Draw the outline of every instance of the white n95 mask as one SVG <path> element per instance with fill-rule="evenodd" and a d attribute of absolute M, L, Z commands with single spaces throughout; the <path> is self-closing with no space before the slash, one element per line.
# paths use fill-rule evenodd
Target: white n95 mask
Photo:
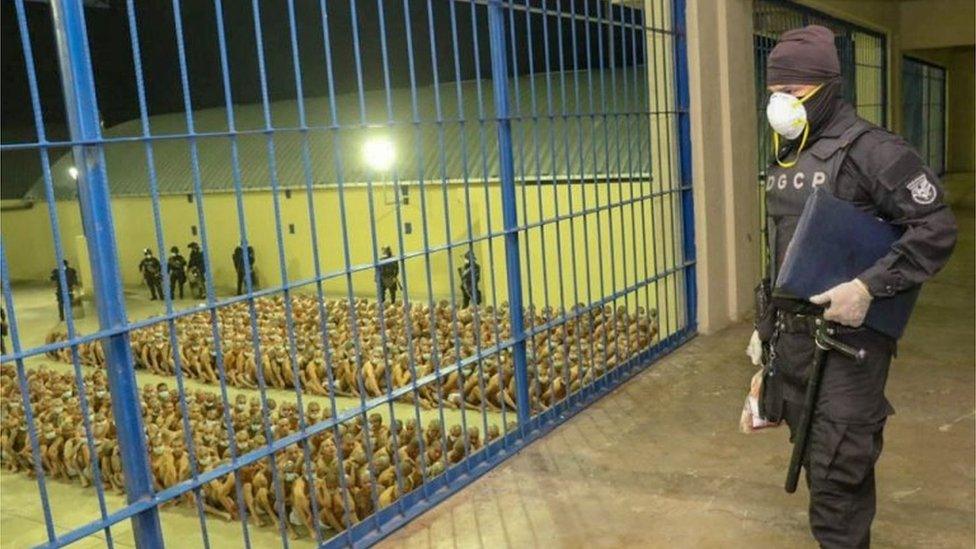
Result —
<path fill-rule="evenodd" d="M 769 99 L 766 111 L 768 121 L 773 130 L 787 139 L 792 140 L 800 136 L 807 124 L 807 113 L 802 101 L 798 98 L 790 94 L 781 92 L 773 92 Z"/>

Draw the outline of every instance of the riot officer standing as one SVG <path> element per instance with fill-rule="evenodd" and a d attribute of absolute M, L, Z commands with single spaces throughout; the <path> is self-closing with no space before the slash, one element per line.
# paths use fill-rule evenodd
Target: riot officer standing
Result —
<path fill-rule="evenodd" d="M 392 250 L 389 246 L 383 247 L 383 257 L 377 269 L 378 280 L 380 293 L 380 302 L 385 301 L 386 293 L 389 292 L 391 303 L 395 303 L 397 290 L 399 286 L 399 266 L 396 261 L 392 260 Z"/>
<path fill-rule="evenodd" d="M 74 300 L 74 289 L 79 285 L 77 272 L 74 268 L 70 267 L 67 260 L 63 260 L 63 267 L 64 279 L 67 286 L 67 297 L 72 304 Z M 62 290 L 60 277 L 57 267 L 52 271 L 49 279 L 54 283 L 59 312 L 59 319 L 64 322 L 64 292 Z"/>
<path fill-rule="evenodd" d="M 179 288 L 179 298 L 183 300 L 184 294 L 184 287 L 187 280 L 186 268 L 187 262 L 185 258 L 181 255 L 177 246 L 173 246 L 169 257 L 167 263 L 170 279 L 170 294 L 174 299 L 176 296 L 175 288 Z"/>
<path fill-rule="evenodd" d="M 480 266 L 477 262 L 474 254 L 472 250 L 468 250 L 465 255 L 466 263 L 458 269 L 463 297 L 463 302 L 462 307 L 467 308 L 473 300 L 476 305 L 481 304 L 482 296 L 479 288 L 480 280 Z"/>
<path fill-rule="evenodd" d="M 150 249 L 146 248 L 144 251 L 144 256 L 139 265 L 139 269 L 142 274 L 144 280 L 150 290 L 151 296 L 151 300 L 163 299 L 163 294 L 161 280 L 161 264 L 159 260 L 154 257 Z"/>
<path fill-rule="evenodd" d="M 204 255 L 199 246 L 196 242 L 191 242 L 187 245 L 190 250 L 187 266 L 188 276 L 193 297 L 200 300 L 206 296 L 205 281 L 205 275 L 206 271 Z"/>
<path fill-rule="evenodd" d="M 243 294 L 245 276 L 244 253 L 242 246 L 238 244 L 233 253 L 232 258 L 237 276 L 237 295 Z M 247 246 L 248 265 L 250 266 L 252 289 L 256 288 L 257 283 L 256 276 L 254 269 L 255 258 L 253 246 Z"/>
<path fill-rule="evenodd" d="M 915 289 L 946 264 L 955 242 L 956 226 L 937 178 L 907 141 L 858 117 L 853 107 L 843 100 L 840 67 L 832 31 L 824 27 L 810 26 L 784 33 L 768 58 L 767 81 L 771 93 L 766 115 L 775 133 L 776 155 L 768 169 L 765 180 L 770 279 L 775 281 L 807 198 L 819 186 L 841 199 L 906 230 L 887 255 L 856 277 L 806 301 L 774 299 L 769 309 L 757 312 L 757 338 L 765 347 L 766 355 L 774 357 L 766 367 L 777 375 L 764 377 L 763 410 L 767 419 L 785 419 L 794 436 L 803 411 L 804 395 L 815 344 L 812 332 L 817 315 L 837 324 L 836 339 L 867 352 L 867 358 L 860 365 L 836 352 L 828 352 L 803 462 L 810 493 L 809 520 L 813 535 L 823 547 L 868 547 L 871 527 L 875 511 L 874 467 L 882 448 L 882 432 L 886 418 L 894 411 L 883 394 L 896 340 L 862 324 L 872 300 Z"/>
<path fill-rule="evenodd" d="M 0 354 L 6 354 L 6 337 L 8 333 L 8 327 L 6 317 L 5 309 L 2 307 L 0 307 Z"/>

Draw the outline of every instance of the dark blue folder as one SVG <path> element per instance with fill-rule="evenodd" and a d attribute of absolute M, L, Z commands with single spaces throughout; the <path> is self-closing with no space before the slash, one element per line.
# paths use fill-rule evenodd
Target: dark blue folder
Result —
<path fill-rule="evenodd" d="M 856 208 L 853 204 L 835 197 L 828 191 L 818 188 L 807 200 L 776 280 L 776 295 L 806 299 L 856 277 L 890 252 L 891 246 L 903 234 L 901 229 Z M 896 339 L 901 337 L 912 311 L 920 288 L 916 287 L 887 298 L 877 298 L 873 300 L 865 319 L 865 325 Z"/>

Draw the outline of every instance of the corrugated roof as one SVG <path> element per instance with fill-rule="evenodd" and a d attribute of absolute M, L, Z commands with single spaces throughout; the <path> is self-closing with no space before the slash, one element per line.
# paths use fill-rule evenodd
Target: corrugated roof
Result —
<path fill-rule="evenodd" d="M 338 130 L 330 126 L 332 117 L 327 96 L 304 99 L 308 131 L 299 130 L 296 100 L 269 103 L 272 131 L 264 131 L 265 117 L 262 104 L 234 105 L 234 110 L 239 178 L 243 190 L 268 188 L 272 184 L 268 160 L 272 157 L 279 187 L 304 187 L 308 176 L 315 186 L 364 181 L 390 178 L 389 174 L 372 174 L 363 159 L 362 143 L 380 135 L 393 142 L 396 158 L 394 165 L 400 180 L 431 180 L 494 177 L 498 176 L 498 146 L 491 80 L 482 80 L 480 87 L 475 80 L 416 89 L 417 123 L 413 123 L 411 89 L 392 89 L 389 98 L 393 124 L 388 124 L 387 97 L 383 90 L 364 93 L 362 101 L 367 117 L 365 126 L 360 117 L 360 98 L 356 93 L 337 96 Z M 647 83 L 643 66 L 613 71 L 564 73 L 565 91 L 558 73 L 550 73 L 548 91 L 545 74 L 509 80 L 513 119 L 512 134 L 516 177 L 528 180 L 584 174 L 599 175 L 610 173 L 649 173 L 651 143 L 646 116 L 647 106 Z M 207 108 L 192 112 L 196 134 L 219 134 L 214 136 L 166 138 L 162 136 L 187 134 L 185 113 L 158 114 L 149 118 L 156 183 L 161 194 L 193 192 L 193 143 L 203 191 L 232 190 L 235 186 L 234 164 L 225 108 Z M 116 196 L 149 195 L 150 182 L 145 139 L 110 143 L 104 147 L 111 194 Z M 57 198 L 75 198 L 75 183 L 68 173 L 74 161 L 69 153 L 59 158 L 52 167 Z M 105 139 L 141 136 L 141 121 L 133 120 L 105 130 Z M 43 180 L 37 181 L 29 195 L 43 198 Z M 302 158 L 305 145 L 308 151 L 308 170 Z M 439 94 L 442 122 L 438 123 L 437 98 Z M 632 116 L 604 116 L 600 113 L 628 113 Z M 459 87 L 463 106 L 458 108 Z M 336 164 L 337 150 L 342 166 Z"/>

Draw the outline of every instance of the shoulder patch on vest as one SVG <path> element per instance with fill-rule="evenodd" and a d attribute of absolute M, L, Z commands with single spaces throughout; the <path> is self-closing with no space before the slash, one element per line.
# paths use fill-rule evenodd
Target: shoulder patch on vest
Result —
<path fill-rule="evenodd" d="M 907 187 L 911 192 L 912 199 L 917 203 L 923 205 L 931 204 L 935 199 L 937 195 L 937 191 L 935 185 L 929 181 L 925 173 L 921 173 L 907 184 Z"/>

